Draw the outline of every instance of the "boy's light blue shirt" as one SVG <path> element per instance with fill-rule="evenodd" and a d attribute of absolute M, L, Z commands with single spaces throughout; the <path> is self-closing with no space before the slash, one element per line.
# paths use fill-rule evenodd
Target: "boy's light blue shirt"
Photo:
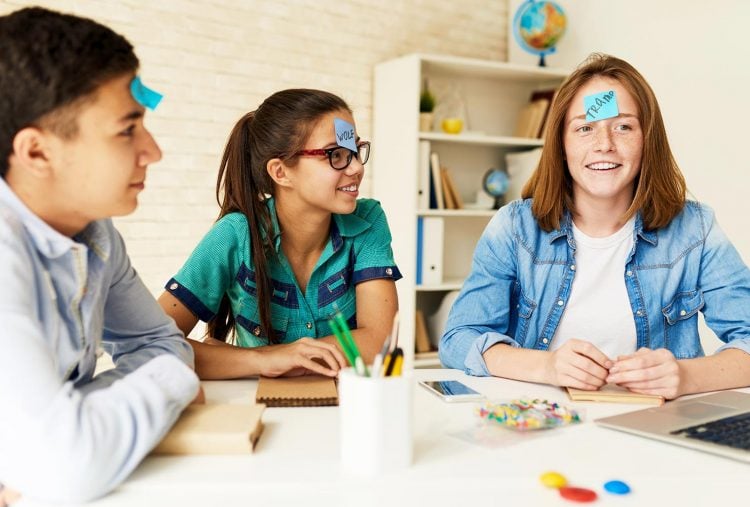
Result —
<path fill-rule="evenodd" d="M 43 500 L 75 502 L 87 500 L 108 492 L 125 479 L 164 434 L 197 392 L 199 381 L 192 370 L 193 358 L 192 349 L 149 293 L 131 265 L 122 239 L 109 220 L 93 222 L 74 239 L 61 235 L 30 211 L 0 178 L 0 361 L 0 481 L 22 492 L 24 496 Z M 116 368 L 93 377 L 99 344 L 112 354 Z"/>
<path fill-rule="evenodd" d="M 399 280 L 402 276 L 395 264 L 391 247 L 391 237 L 385 215 L 378 201 L 370 199 L 360 199 L 354 212 L 346 215 L 332 214 L 329 239 L 313 270 L 303 293 L 281 248 L 281 234 L 273 198 L 266 201 L 273 227 L 275 254 L 268 256 L 268 271 L 273 289 L 271 300 L 271 320 L 275 333 L 280 343 L 290 343 L 303 337 L 316 338 L 332 335 L 328 320 L 335 309 L 340 310 L 351 328 L 356 328 L 356 284 L 373 279 Z M 203 238 L 178 273 L 164 287 L 202 320 L 207 322 L 214 317 L 224 296 L 228 297 L 236 323 L 237 344 L 246 348 L 268 345 L 267 332 L 261 328 L 258 306 L 255 269 L 251 254 L 248 221 L 244 214 L 237 212 L 222 217 Z"/>
<path fill-rule="evenodd" d="M 482 354 L 493 345 L 500 343 L 537 350 L 547 350 L 567 304 L 575 272 L 575 246 L 569 214 L 563 218 L 560 229 L 548 233 L 540 229 L 531 211 L 531 199 L 513 202 L 501 209 L 488 224 L 475 250 L 472 269 L 450 313 L 439 347 L 442 364 L 479 376 L 489 376 Z M 664 228 L 652 231 L 644 231 L 641 216 L 636 216 L 633 247 L 623 272 L 636 329 L 637 347 L 667 348 L 679 359 L 704 356 L 698 332 L 698 311 L 702 312 L 707 324 L 725 344 L 719 349 L 738 348 L 750 354 L 750 271 L 719 227 L 710 208 L 689 200 L 681 213 Z"/>

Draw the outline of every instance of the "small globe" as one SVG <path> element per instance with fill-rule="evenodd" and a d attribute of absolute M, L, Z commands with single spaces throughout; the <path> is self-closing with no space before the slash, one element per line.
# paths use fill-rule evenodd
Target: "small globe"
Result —
<path fill-rule="evenodd" d="M 555 47 L 565 32 L 567 23 L 566 15 L 560 6 L 552 1 L 540 0 L 528 0 L 520 5 L 514 17 L 513 24 L 513 32 L 516 40 L 523 49 L 533 54 L 541 56 L 539 66 L 545 66 L 544 55 L 555 52 Z"/>
<path fill-rule="evenodd" d="M 495 198 L 495 208 L 499 208 L 504 202 L 504 196 L 509 187 L 509 178 L 507 173 L 504 169 L 492 169 L 488 170 L 483 179 L 483 189 L 491 196 Z"/>

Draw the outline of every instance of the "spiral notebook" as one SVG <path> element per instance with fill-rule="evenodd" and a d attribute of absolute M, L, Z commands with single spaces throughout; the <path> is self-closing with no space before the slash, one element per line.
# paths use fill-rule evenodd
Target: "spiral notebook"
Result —
<path fill-rule="evenodd" d="M 276 378 L 260 377 L 256 395 L 256 403 L 262 403 L 269 407 L 302 407 L 325 406 L 338 406 L 338 396 L 336 383 L 333 378 L 316 375 L 307 375 L 298 377 L 284 377 Z"/>

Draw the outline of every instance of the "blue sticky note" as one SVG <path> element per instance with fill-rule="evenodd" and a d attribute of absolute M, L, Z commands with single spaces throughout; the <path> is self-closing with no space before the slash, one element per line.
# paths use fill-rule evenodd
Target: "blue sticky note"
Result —
<path fill-rule="evenodd" d="M 597 121 L 618 116 L 619 112 L 616 96 L 613 90 L 601 92 L 584 97 L 584 109 L 586 121 Z"/>
<path fill-rule="evenodd" d="M 140 76 L 136 76 L 132 81 L 130 86 L 131 94 L 138 103 L 151 110 L 155 110 L 162 99 L 163 95 L 145 86 L 142 82 Z"/>
<path fill-rule="evenodd" d="M 354 152 L 358 151 L 356 143 L 356 136 L 355 129 L 353 125 L 339 118 L 334 118 L 335 135 L 337 144 Z"/>

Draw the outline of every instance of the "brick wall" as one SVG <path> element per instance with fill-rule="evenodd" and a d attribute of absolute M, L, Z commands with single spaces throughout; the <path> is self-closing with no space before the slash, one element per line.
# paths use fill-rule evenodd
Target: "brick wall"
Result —
<path fill-rule="evenodd" d="M 353 108 L 360 136 L 370 138 L 372 111 L 372 69 L 376 63 L 411 52 L 438 53 L 501 60 L 506 60 L 507 0 L 382 0 L 376 1 L 354 0 L 93 0 L 27 1 L 0 0 L 0 15 L 27 5 L 40 5 L 96 19 L 126 36 L 134 45 L 142 64 L 141 73 L 146 84 L 166 95 L 157 112 L 148 113 L 146 122 L 163 150 L 163 160 L 150 168 L 139 208 L 133 215 L 115 220 L 127 244 L 133 262 L 150 290 L 158 296 L 165 281 L 174 274 L 216 217 L 218 210 L 214 196 L 215 178 L 224 141 L 235 121 L 274 91 L 291 87 L 322 88 L 341 95 Z M 371 196 L 367 177 L 361 193 Z"/>

